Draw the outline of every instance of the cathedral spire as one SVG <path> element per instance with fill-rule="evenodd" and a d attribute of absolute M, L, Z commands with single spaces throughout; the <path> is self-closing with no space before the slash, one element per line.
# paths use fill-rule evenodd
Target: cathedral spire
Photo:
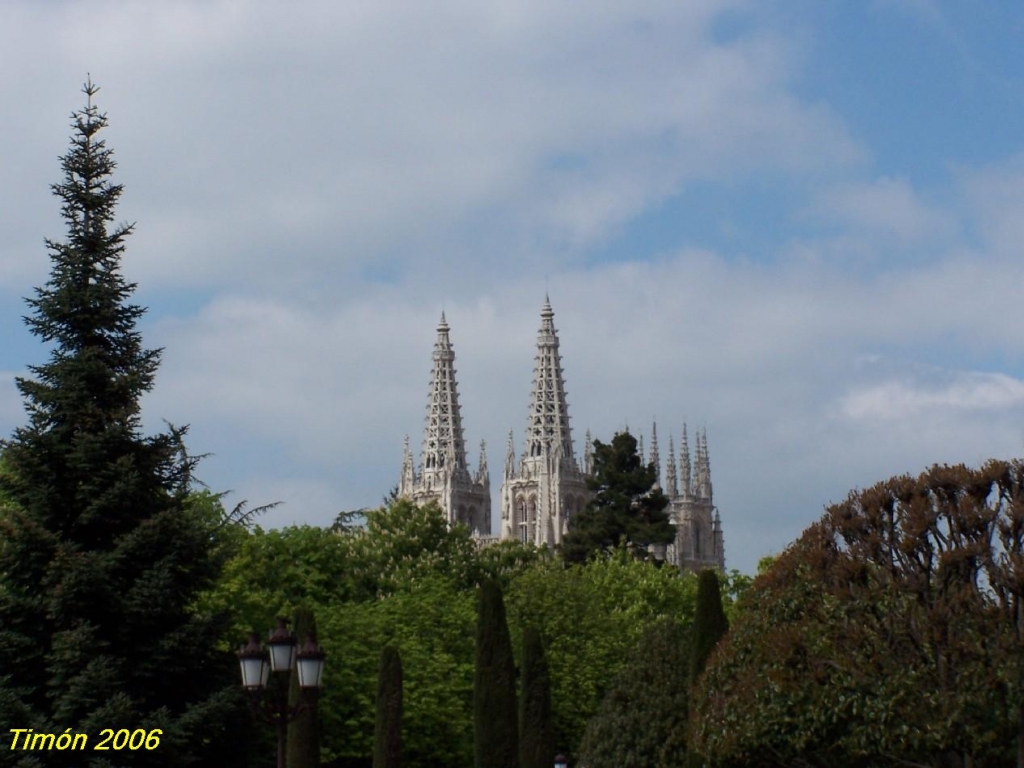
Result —
<path fill-rule="evenodd" d="M 506 479 L 514 475 L 515 471 L 515 460 L 514 445 L 513 430 L 510 429 L 508 439 L 507 446 L 504 469 L 504 475 Z"/>
<path fill-rule="evenodd" d="M 415 474 L 408 433 L 404 440 L 404 447 L 402 469 L 399 486 L 399 495 L 406 496 L 412 493 L 415 483 Z"/>
<path fill-rule="evenodd" d="M 680 451 L 680 468 L 681 472 L 680 481 L 680 488 L 681 496 L 688 499 L 691 495 L 691 464 L 686 423 L 684 420 L 681 446 Z"/>
<path fill-rule="evenodd" d="M 709 501 L 712 499 L 712 486 L 710 476 L 710 466 L 708 453 L 706 427 L 697 435 L 697 460 L 695 470 L 696 478 L 695 482 L 696 486 L 696 491 L 698 496 Z"/>
<path fill-rule="evenodd" d="M 480 444 L 480 449 L 478 466 L 474 482 L 483 484 L 489 486 L 489 472 L 486 457 L 486 447 L 485 440 L 481 439 Z"/>
<path fill-rule="evenodd" d="M 649 463 L 654 464 L 655 474 L 655 482 L 654 487 L 660 489 L 661 487 L 661 471 L 660 458 L 657 438 L 656 421 L 652 423 L 651 449 L 650 447 Z"/>
<path fill-rule="evenodd" d="M 541 326 L 538 333 L 533 385 L 525 441 L 525 456 L 530 457 L 542 457 L 546 451 L 558 453 L 570 461 L 574 460 L 566 398 L 557 333 L 553 323 L 554 314 L 547 296 L 541 314 Z"/>
<path fill-rule="evenodd" d="M 644 441 L 642 433 L 638 437 L 637 449 L 638 455 L 641 465 L 646 465 L 645 454 L 645 450 Z"/>
<path fill-rule="evenodd" d="M 678 495 L 677 472 L 673 438 L 670 433 L 668 460 L 666 466 L 666 491 L 669 498 L 674 500 Z"/>
<path fill-rule="evenodd" d="M 585 434 L 584 457 L 584 466 L 583 470 L 585 474 L 590 475 L 593 471 L 593 443 L 591 433 L 588 427 Z"/>
<path fill-rule="evenodd" d="M 454 366 L 454 353 L 449 336 L 449 328 L 442 310 L 433 355 L 433 362 L 421 459 L 422 475 L 432 477 L 446 472 L 466 470 L 466 457 Z"/>

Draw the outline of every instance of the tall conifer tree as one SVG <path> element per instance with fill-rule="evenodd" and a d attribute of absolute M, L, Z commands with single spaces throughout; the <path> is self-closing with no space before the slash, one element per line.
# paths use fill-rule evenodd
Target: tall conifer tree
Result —
<path fill-rule="evenodd" d="M 403 700 L 403 677 L 401 660 L 398 649 L 388 644 L 382 650 L 377 689 L 373 768 L 400 768 L 401 762 L 402 741 L 401 737 Z"/>
<path fill-rule="evenodd" d="M 718 575 L 712 570 L 706 569 L 701 571 L 698 577 L 698 585 L 693 632 L 693 649 L 690 657 L 691 669 L 691 682 L 695 682 L 703 670 L 708 657 L 721 638 L 728 630 L 728 620 L 724 612 L 721 599 Z"/>
<path fill-rule="evenodd" d="M 97 739 L 102 729 L 162 729 L 159 748 L 118 751 L 118 766 L 189 765 L 213 759 L 230 766 L 232 750 L 212 758 L 210 747 L 233 739 L 222 730 L 239 697 L 231 659 L 213 654 L 223 623 L 189 611 L 196 593 L 211 584 L 220 567 L 213 554 L 217 523 L 187 503 L 193 461 L 184 452 L 181 429 L 146 438 L 140 435 L 139 398 L 152 387 L 161 352 L 144 348 L 136 325 L 145 310 L 129 301 L 135 287 L 121 276 L 119 267 L 131 225 L 113 225 L 115 205 L 123 189 L 109 180 L 116 163 L 98 134 L 108 123 L 92 101 L 99 88 L 85 84 L 86 107 L 72 115 L 71 148 L 62 159 L 63 181 L 53 186 L 68 230 L 65 241 L 46 241 L 53 264 L 49 282 L 30 299 L 29 330 L 52 348 L 49 360 L 18 380 L 30 420 L 2 445 L 0 538 L 0 652 L 6 676 L 0 680 L 0 723 L 50 732 L 79 731 Z M 106 752 L 76 752 L 76 765 L 106 765 Z M 65 754 L 36 752 L 38 759 L 67 765 Z"/>
<path fill-rule="evenodd" d="M 320 765 L 319 716 L 317 703 L 309 708 L 302 710 L 288 726 L 287 741 L 287 768 L 316 768 Z M 317 629 L 315 612 L 307 606 L 299 606 L 294 613 L 294 633 L 301 648 L 307 637 L 317 638 Z M 301 692 L 297 673 L 292 673 L 289 682 L 289 705 L 294 706 L 299 704 Z"/>
<path fill-rule="evenodd" d="M 518 768 L 518 717 L 516 695 L 515 667 L 501 589 L 496 582 L 488 579 L 481 583 L 478 595 L 478 616 L 476 640 L 476 657 L 474 673 L 474 736 L 475 768 Z"/>
<path fill-rule="evenodd" d="M 520 723 L 520 768 L 549 768 L 552 764 L 556 748 L 553 722 L 550 678 L 540 631 L 535 626 L 529 625 L 523 630 L 521 670 Z"/>

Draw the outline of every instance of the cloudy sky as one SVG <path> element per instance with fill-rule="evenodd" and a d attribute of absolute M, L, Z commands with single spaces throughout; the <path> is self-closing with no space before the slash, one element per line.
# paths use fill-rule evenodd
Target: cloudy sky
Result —
<path fill-rule="evenodd" d="M 656 417 L 663 454 L 684 423 L 707 428 L 716 501 L 725 527 L 727 565 L 752 573 L 759 557 L 779 550 L 850 490 L 931 465 L 1021 455 L 1024 435 L 1024 13 L 1016 0 L 975 4 L 936 0 L 659 0 L 623 2 L 275 2 L 252 0 L 147 3 L 6 1 L 0 4 L 0 136 L 0 435 L 26 420 L 13 379 L 47 353 L 22 325 L 23 298 L 49 276 L 44 239 L 63 236 L 53 184 L 87 72 L 97 82 L 124 193 L 117 217 L 136 224 L 123 265 L 149 312 L 142 326 L 147 344 L 165 349 L 156 387 L 144 403 L 146 429 L 189 423 L 191 451 L 208 454 L 199 475 L 232 501 L 284 501 L 262 524 L 329 523 L 338 511 L 376 505 L 398 480 L 404 434 L 420 444 L 435 328 L 442 308 L 452 328 L 467 443 L 486 438 L 496 497 L 509 428 L 521 447 L 540 309 L 547 291 L 556 314 L 577 447 L 587 428 L 604 440 L 625 426 L 648 435 Z"/>

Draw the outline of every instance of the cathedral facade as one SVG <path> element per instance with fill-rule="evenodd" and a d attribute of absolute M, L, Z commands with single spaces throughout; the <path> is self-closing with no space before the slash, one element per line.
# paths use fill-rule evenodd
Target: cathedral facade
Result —
<path fill-rule="evenodd" d="M 558 337 L 550 302 L 545 298 L 537 340 L 532 389 L 522 452 L 516 457 L 513 432 L 509 434 L 501 484 L 499 530 L 492 536 L 490 482 L 483 441 L 477 471 L 469 473 L 456 385 L 453 349 L 444 312 L 437 329 L 426 421 L 418 470 L 406 438 L 398 496 L 420 503 L 435 499 L 451 523 L 464 523 L 481 543 L 508 538 L 550 547 L 560 544 L 572 518 L 584 509 L 590 497 L 586 482 L 592 470 L 592 442 L 588 431 L 582 463 L 577 459 L 572 441 Z M 668 511 L 676 530 L 676 540 L 666 548 L 664 556 L 671 564 L 697 571 L 707 567 L 724 569 L 724 546 L 720 518 L 713 505 L 706 432 L 697 434 L 692 466 L 685 424 L 678 467 L 676 463 L 674 443 L 670 440 L 664 491 L 670 500 Z M 660 488 L 661 469 L 656 425 L 652 426 L 650 462 L 655 465 Z"/>

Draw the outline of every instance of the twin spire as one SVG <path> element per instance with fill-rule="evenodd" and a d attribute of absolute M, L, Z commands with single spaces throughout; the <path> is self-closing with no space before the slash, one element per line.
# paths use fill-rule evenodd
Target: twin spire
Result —
<path fill-rule="evenodd" d="M 463 429 L 458 399 L 454 353 L 445 314 L 443 310 L 437 328 L 419 476 L 414 470 L 407 436 L 402 471 L 402 485 L 410 487 L 418 479 L 425 479 L 440 472 L 468 473 Z M 566 393 L 557 332 L 553 322 L 554 314 L 549 298 L 545 296 L 537 342 L 533 381 L 524 446 L 523 459 L 557 455 L 575 465 Z M 665 490 L 670 498 L 683 497 L 711 498 L 711 485 L 706 430 L 696 432 L 695 458 L 692 465 L 687 428 L 684 422 L 677 475 L 674 443 L 670 437 L 668 460 L 665 476 Z M 647 461 L 655 464 L 657 485 L 661 488 L 661 468 L 656 422 L 652 426 L 650 453 Z M 513 435 L 510 430 L 504 469 L 507 476 L 515 470 Z M 488 475 L 484 442 L 481 440 L 479 464 L 475 479 L 480 480 Z M 591 436 L 587 431 L 583 471 L 589 473 Z M 643 462 L 644 452 L 641 435 L 639 451 Z"/>
<path fill-rule="evenodd" d="M 533 382 L 524 449 L 524 458 L 559 454 L 562 458 L 574 461 L 566 395 L 557 334 L 553 321 L 554 313 L 547 295 L 541 313 L 541 325 L 538 333 Z M 458 399 L 454 355 L 445 314 L 442 310 L 435 344 L 420 469 L 421 478 L 445 470 L 466 470 L 467 462 L 461 415 Z M 416 479 L 407 440 L 406 455 L 403 459 L 403 483 L 408 473 L 410 487 Z M 513 437 L 510 431 L 505 471 L 509 474 L 514 468 Z M 481 456 L 477 476 L 487 473 L 484 443 L 481 443 Z"/>
<path fill-rule="evenodd" d="M 517 460 L 514 436 L 510 430 L 502 475 L 499 537 L 542 545 L 558 545 L 575 517 L 585 510 L 588 499 L 587 476 L 592 474 L 594 462 L 591 434 L 587 431 L 582 459 L 578 464 L 573 449 L 558 335 L 549 298 L 545 296 L 537 339 L 531 396 L 522 453 Z M 480 446 L 480 460 L 474 475 L 468 469 L 452 344 L 444 311 L 437 327 L 420 465 L 417 472 L 406 436 L 398 495 L 418 503 L 437 501 L 450 524 L 462 524 L 483 540 L 491 536 L 490 480 L 483 441 Z M 677 464 L 675 440 L 669 439 L 663 490 L 671 501 L 671 515 L 677 531 L 676 542 L 665 551 L 672 563 L 695 570 L 704 567 L 724 567 L 724 552 L 720 521 L 713 507 L 706 430 L 698 430 L 694 436 L 694 453 L 691 458 L 690 436 L 684 423 Z M 656 424 L 652 427 L 648 456 L 640 439 L 640 457 L 655 465 L 657 487 L 662 487 L 660 448 Z"/>

